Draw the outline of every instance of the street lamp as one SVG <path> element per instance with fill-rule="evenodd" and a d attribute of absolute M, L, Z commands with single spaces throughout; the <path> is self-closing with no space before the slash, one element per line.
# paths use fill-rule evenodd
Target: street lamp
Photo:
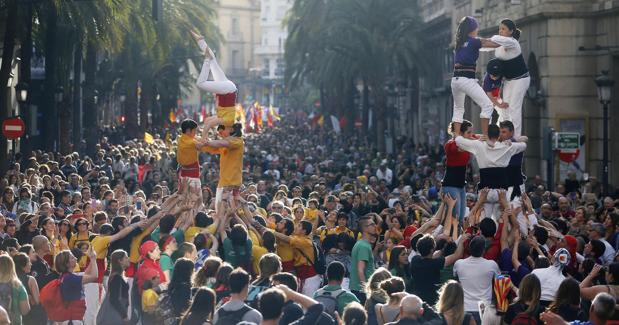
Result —
<path fill-rule="evenodd" d="M 608 75 L 608 71 L 604 70 L 601 74 L 594 79 L 597 86 L 598 94 L 598 98 L 603 106 L 603 181 L 604 195 L 608 194 L 608 159 L 609 161 L 608 152 L 608 108 L 611 100 L 612 90 L 615 81 Z"/>
<path fill-rule="evenodd" d="M 21 104 L 26 103 L 28 95 L 28 85 L 24 82 L 20 82 L 15 86 L 17 101 Z"/>
<path fill-rule="evenodd" d="M 58 86 L 55 91 L 54 98 L 56 103 L 60 103 L 63 101 L 64 97 L 64 90 L 62 86 Z"/>
<path fill-rule="evenodd" d="M 99 93 L 98 90 L 95 89 L 93 92 L 94 96 L 93 94 L 93 104 L 96 106 L 98 103 L 98 97 Z"/>

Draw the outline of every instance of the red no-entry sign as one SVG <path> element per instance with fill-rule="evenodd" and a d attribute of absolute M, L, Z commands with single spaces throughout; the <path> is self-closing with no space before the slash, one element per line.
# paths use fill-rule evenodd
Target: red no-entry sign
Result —
<path fill-rule="evenodd" d="M 25 131 L 25 124 L 23 120 L 18 117 L 14 117 L 5 120 L 2 124 L 2 133 L 6 138 L 10 140 L 14 140 L 19 138 L 24 135 Z"/>

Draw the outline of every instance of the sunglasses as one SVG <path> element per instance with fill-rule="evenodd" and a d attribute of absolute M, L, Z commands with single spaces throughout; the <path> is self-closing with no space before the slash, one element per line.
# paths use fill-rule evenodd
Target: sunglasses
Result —
<path fill-rule="evenodd" d="M 87 227 L 88 223 L 78 223 L 75 225 L 79 226 L 86 225 Z"/>

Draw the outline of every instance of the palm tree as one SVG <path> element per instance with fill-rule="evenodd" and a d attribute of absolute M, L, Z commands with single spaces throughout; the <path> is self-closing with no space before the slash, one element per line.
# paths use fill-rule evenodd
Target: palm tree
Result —
<path fill-rule="evenodd" d="M 292 88 L 297 86 L 301 80 L 307 80 L 324 90 L 333 93 L 329 98 L 346 98 L 351 92 L 354 80 L 363 80 L 371 91 L 374 107 L 375 129 L 378 148 L 384 151 L 384 133 L 388 111 L 387 104 L 387 91 L 385 87 L 390 79 L 401 70 L 410 70 L 416 66 L 422 71 L 424 59 L 419 55 L 419 39 L 417 31 L 420 23 L 416 1 L 402 0 L 355 0 L 317 1 L 312 5 L 306 0 L 296 0 L 288 24 L 290 32 L 287 44 L 287 80 Z M 323 20 L 315 21 L 317 12 L 325 13 Z"/>

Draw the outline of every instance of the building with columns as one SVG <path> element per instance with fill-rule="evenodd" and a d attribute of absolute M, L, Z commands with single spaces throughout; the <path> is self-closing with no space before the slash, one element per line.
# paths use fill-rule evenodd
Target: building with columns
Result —
<path fill-rule="evenodd" d="M 243 100 L 246 96 L 251 95 L 251 86 L 253 79 L 253 73 L 260 64 L 255 52 L 261 42 L 260 5 L 260 0 L 215 0 L 215 8 L 217 12 L 217 24 L 223 37 L 223 41 L 219 49 L 218 59 L 227 76 L 237 84 L 239 88 L 239 100 Z"/>
<path fill-rule="evenodd" d="M 285 42 L 287 37 L 287 30 L 283 23 L 284 19 L 292 5 L 292 0 L 260 0 L 260 26 L 261 30 L 260 45 L 255 49 L 255 54 L 259 61 L 260 70 L 259 75 L 262 80 L 262 85 L 260 93 L 256 95 L 264 104 L 268 103 L 276 106 L 280 106 L 279 100 L 282 98 L 284 72 L 285 68 L 284 57 Z"/>
<path fill-rule="evenodd" d="M 575 171 L 580 179 L 586 175 L 602 178 L 603 125 L 603 109 L 598 100 L 594 78 L 604 70 L 609 71 L 610 76 L 616 81 L 609 110 L 610 120 L 610 184 L 619 185 L 619 159 L 615 159 L 619 154 L 619 128 L 613 127 L 613 121 L 619 120 L 619 1 L 607 0 L 419 0 L 427 41 L 426 52 L 431 65 L 438 72 L 433 75 L 420 77 L 420 96 L 416 116 L 419 120 L 414 130 L 416 141 L 435 143 L 436 138 L 431 135 L 445 130 L 452 114 L 452 104 L 450 86 L 450 73 L 453 65 L 451 45 L 459 19 L 466 15 L 474 16 L 480 22 L 480 36 L 488 37 L 497 33 L 500 20 L 505 17 L 514 20 L 522 32 L 520 42 L 531 76 L 531 84 L 523 109 L 523 133 L 529 136 L 529 147 L 525 154 L 525 168 L 528 175 L 541 175 L 544 179 L 548 177 L 544 138 L 545 129 L 550 126 L 559 132 L 579 132 L 582 136 L 579 156 L 575 164 L 558 163 L 557 158 L 553 172 L 555 183 L 563 181 L 568 170 Z M 479 126 L 479 107 L 467 100 L 467 111 L 465 116 Z M 493 56 L 492 51 L 481 54 L 478 64 L 478 78 L 482 79 L 486 62 Z M 426 124 L 429 119 L 436 122 Z"/>

